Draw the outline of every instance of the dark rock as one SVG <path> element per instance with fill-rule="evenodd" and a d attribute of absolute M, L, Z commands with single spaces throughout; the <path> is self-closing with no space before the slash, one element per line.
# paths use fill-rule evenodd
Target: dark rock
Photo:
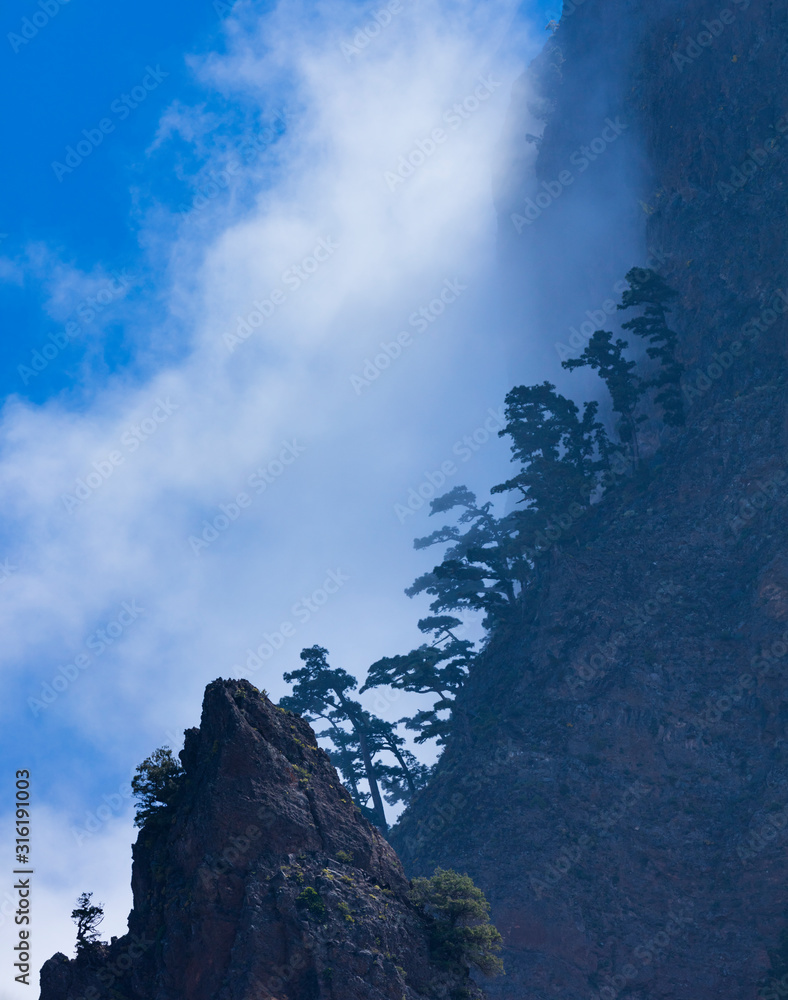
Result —
<path fill-rule="evenodd" d="M 505 938 L 507 976 L 488 987 L 492 997 L 579 1000 L 754 1000 L 770 979 L 770 957 L 786 927 L 785 888 L 788 883 L 788 635 L 788 422 L 786 418 L 786 318 L 783 305 L 768 313 L 779 290 L 786 291 L 788 138 L 780 136 L 788 106 L 782 84 L 788 61 L 788 9 L 784 3 L 590 1 L 572 4 L 532 70 L 531 84 L 515 89 L 512 120 L 527 122 L 526 96 L 536 83 L 548 119 L 537 162 L 537 179 L 551 181 L 607 115 L 622 115 L 643 157 L 641 177 L 626 175 L 616 158 L 628 147 L 616 145 L 518 237 L 508 219 L 524 188 L 527 145 L 514 158 L 500 203 L 503 259 L 516 271 L 527 264 L 545 275 L 545 314 L 555 318 L 569 283 L 582 283 L 593 311 L 622 273 L 607 270 L 616 257 L 623 198 L 629 196 L 646 245 L 663 252 L 657 268 L 681 294 L 675 317 L 691 388 L 718 353 L 739 339 L 745 349 L 724 372 L 716 368 L 689 397 L 689 426 L 662 443 L 662 462 L 644 482 L 625 481 L 590 513 L 575 538 L 554 545 L 539 592 L 525 605 L 523 627 L 495 636 L 473 670 L 463 698 L 473 722 L 471 738 L 450 743 L 429 786 L 419 794 L 390 836 L 409 874 L 425 874 L 436 865 L 465 869 L 491 900 L 493 918 Z M 689 44 L 725 7 L 735 18 L 707 45 Z M 584 217 L 602 242 L 578 248 Z M 771 138 L 771 143 L 744 180 L 739 167 Z M 743 335 L 743 325 L 754 318 L 764 326 L 760 335 Z M 574 318 L 552 322 L 558 338 Z"/>
<path fill-rule="evenodd" d="M 206 690 L 200 729 L 189 729 L 181 756 L 185 771 L 176 797 L 144 826 L 133 849 L 133 905 L 127 935 L 71 961 L 58 953 L 43 966 L 41 1000 L 320 1000 L 423 1000 L 477 995 L 463 970 L 446 970 L 430 961 L 428 918 L 408 900 L 409 883 L 391 846 L 360 814 L 306 721 L 278 708 L 247 681 L 216 680 Z"/>

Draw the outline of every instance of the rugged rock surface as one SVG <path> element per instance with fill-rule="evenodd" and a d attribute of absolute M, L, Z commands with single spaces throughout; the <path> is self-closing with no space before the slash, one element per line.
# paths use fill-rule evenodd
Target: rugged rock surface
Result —
<path fill-rule="evenodd" d="M 464 975 L 437 967 L 429 958 L 429 919 L 408 901 L 409 885 L 396 855 L 380 834 L 361 817 L 306 721 L 274 706 L 247 681 L 216 680 L 206 690 L 200 729 L 188 729 L 181 757 L 186 775 L 176 799 L 142 829 L 133 852 L 133 907 L 126 936 L 98 949 L 91 959 L 71 960 L 58 953 L 42 967 L 41 1000 L 273 1000 L 434 1000 L 472 996 L 473 986 Z"/>
<path fill-rule="evenodd" d="M 537 160 L 537 178 L 551 182 L 607 116 L 627 121 L 643 161 L 640 174 L 627 176 L 642 242 L 663 251 L 662 273 L 681 295 L 676 318 L 685 365 L 689 424 L 678 436 L 665 435 L 645 477 L 625 480 L 586 518 L 554 543 L 544 584 L 524 608 L 522 626 L 495 637 L 473 672 L 463 700 L 473 737 L 449 744 L 433 780 L 403 817 L 391 838 L 410 874 L 426 873 L 438 864 L 467 870 L 492 901 L 493 919 L 505 937 L 507 977 L 490 985 L 490 995 L 507 998 L 741 1000 L 776 995 L 770 961 L 785 928 L 788 875 L 788 537 L 788 423 L 786 419 L 786 168 L 788 99 L 780 83 L 788 56 L 788 9 L 784 2 L 574 2 L 532 72 L 548 122 Z M 503 258 L 516 269 L 541 256 L 547 294 L 555 298 L 563 280 L 587 282 L 589 310 L 609 295 L 617 230 L 608 229 L 609 255 L 571 244 L 565 229 L 584 196 L 580 178 L 519 237 L 509 216 L 535 188 L 519 188 L 516 159 L 500 204 Z M 586 178 L 601 207 L 623 173 L 611 149 Z M 526 121 L 531 84 L 517 94 L 512 117 Z"/>

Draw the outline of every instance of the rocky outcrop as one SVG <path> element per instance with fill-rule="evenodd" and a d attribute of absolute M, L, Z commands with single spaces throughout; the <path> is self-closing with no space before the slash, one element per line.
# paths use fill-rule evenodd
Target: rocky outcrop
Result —
<path fill-rule="evenodd" d="M 41 971 L 41 1000 L 312 1000 L 434 1000 L 476 995 L 464 972 L 438 967 L 429 956 L 429 919 L 408 900 L 409 883 L 394 852 L 378 831 L 362 818 L 306 721 L 277 707 L 247 681 L 216 680 L 206 690 L 200 729 L 188 729 L 181 757 L 185 773 L 175 799 L 144 826 L 134 847 L 132 881 L 134 900 L 127 935 L 72 961 L 58 953 Z"/>
<path fill-rule="evenodd" d="M 537 161 L 537 183 L 553 181 L 607 116 L 627 123 L 641 168 L 624 172 L 623 136 L 518 235 L 510 215 L 534 189 L 520 186 L 516 159 L 501 204 L 502 255 L 513 270 L 531 263 L 547 276 L 545 314 L 562 309 L 561 282 L 587 283 L 587 308 L 597 309 L 624 270 L 611 271 L 629 196 L 641 243 L 660 250 L 659 269 L 680 294 L 677 314 L 690 423 L 680 434 L 667 436 L 642 478 L 625 480 L 551 547 L 541 587 L 524 605 L 522 626 L 497 634 L 475 666 L 462 700 L 472 736 L 449 744 L 435 775 L 391 833 L 409 874 L 423 874 L 437 864 L 467 870 L 491 901 L 493 918 L 505 938 L 507 975 L 488 989 L 492 997 L 582 1000 L 752 1000 L 774 986 L 774 955 L 786 926 L 785 887 L 788 882 L 788 532 L 788 422 L 786 418 L 786 170 L 788 102 L 778 80 L 788 58 L 788 10 L 783 2 L 573 2 L 532 72 L 531 82 L 515 94 L 514 120 L 540 110 L 548 118 Z M 584 224 L 610 243 L 609 252 L 582 230 Z"/>

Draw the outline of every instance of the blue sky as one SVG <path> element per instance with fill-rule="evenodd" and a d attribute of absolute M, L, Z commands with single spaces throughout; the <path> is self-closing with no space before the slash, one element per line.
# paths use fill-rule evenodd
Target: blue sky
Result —
<path fill-rule="evenodd" d="M 434 559 L 412 552 L 412 538 L 433 529 L 425 507 L 402 518 L 403 505 L 446 462 L 453 463 L 446 487 L 463 482 L 483 493 L 507 472 L 508 449 L 490 430 L 512 380 L 498 292 L 491 185 L 512 83 L 544 40 L 544 23 L 557 9 L 501 2 L 404 4 L 383 33 L 350 57 L 344 49 L 382 4 L 237 4 L 222 18 L 211 3 L 163 5 L 142 0 L 127 10 L 71 0 L 43 23 L 50 1 L 16 0 L 4 9 L 4 127 L 8 149 L 0 215 L 0 307 L 4 316 L 0 476 L 5 505 L 0 540 L 3 659 L 3 773 L 27 766 L 34 772 L 39 890 L 36 965 L 74 941 L 68 913 L 79 892 L 92 889 L 107 906 L 106 933 L 123 933 L 129 904 L 130 805 L 120 790 L 144 755 L 198 721 L 202 689 L 213 677 L 244 674 L 278 698 L 302 647 L 319 641 L 338 664 L 359 675 L 379 656 L 406 651 L 422 639 L 414 624 L 426 609 L 401 593 Z M 297 633 L 255 673 L 244 665 L 288 621 Z M 455 130 L 446 111 L 476 92 L 482 79 L 489 88 Z M 419 144 L 429 152 L 424 166 L 393 182 L 386 179 Z M 450 304 L 421 328 L 418 318 L 448 287 Z M 403 702 L 369 703 L 389 719 L 404 715 Z M 87 838 L 78 834 L 101 807 L 107 816 Z M 25 45 L 19 42 L 27 17 L 41 25 Z M 431 153 L 424 143 L 436 127 L 446 134 Z M 22 995 L 0 980 L 0 998 Z M 57 677 L 57 698 L 40 707 Z"/>
<path fill-rule="evenodd" d="M 5 182 L 0 199 L 0 253 L 11 256 L 22 255 L 30 244 L 55 248 L 73 265 L 89 272 L 100 261 L 104 273 L 136 273 L 138 277 L 127 297 L 144 301 L 151 277 L 140 257 L 139 233 L 146 211 L 159 202 L 176 211 L 191 201 L 190 178 L 206 163 L 208 149 L 197 151 L 186 142 L 151 156 L 148 151 L 162 113 L 174 101 L 207 103 L 222 118 L 216 142 L 227 142 L 275 114 L 286 94 L 272 92 L 268 109 L 255 102 L 235 102 L 198 85 L 186 59 L 189 53 L 224 50 L 227 11 L 251 15 L 272 5 L 250 5 L 243 0 L 167 5 L 142 0 L 131 8 L 110 9 L 94 0 L 69 0 L 52 16 L 52 1 L 11 0 L 4 12 L 5 57 L 0 62 L 0 83 L 13 98 L 2 110 L 11 153 L 4 164 Z M 54 393 L 73 391 L 81 355 L 80 342 L 71 343 L 57 363 L 26 378 L 18 367 L 29 367 L 33 352 L 64 325 L 43 311 L 41 281 L 29 280 L 24 287 L 0 285 L 0 301 L 5 329 L 15 333 L 2 339 L 2 395 L 20 394 L 39 403 Z M 92 308 L 87 292 L 83 312 L 102 318 L 102 371 L 134 365 L 134 351 L 124 333 L 122 319 L 112 320 L 112 310 Z M 65 161 L 66 152 L 107 117 L 115 127 L 72 173 L 58 175 L 52 164 Z M 149 65 L 167 75 L 142 102 L 123 103 L 123 96 L 144 79 Z M 561 5 L 553 1 L 522 5 L 523 14 L 542 21 L 556 16 Z M 377 9 L 374 4 L 356 4 L 360 12 Z"/>

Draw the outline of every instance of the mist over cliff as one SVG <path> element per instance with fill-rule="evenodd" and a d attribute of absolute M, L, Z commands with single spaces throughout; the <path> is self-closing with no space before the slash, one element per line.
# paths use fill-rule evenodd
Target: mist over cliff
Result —
<path fill-rule="evenodd" d="M 511 23 L 509 6 L 461 5 L 450 32 L 431 6 L 393 38 L 394 56 L 371 46 L 366 70 L 351 60 L 340 73 L 311 34 L 293 56 L 266 65 L 254 45 L 266 36 L 240 33 L 230 59 L 208 59 L 212 74 L 254 93 L 297 70 L 302 130 L 281 153 L 294 178 L 282 181 L 253 223 L 239 220 L 206 257 L 211 307 L 231 345 L 218 428 L 197 408 L 162 459 L 154 490 L 163 495 L 180 442 L 204 430 L 220 460 L 199 489 L 206 505 L 258 451 L 240 433 L 231 456 L 222 455 L 230 426 L 283 428 L 283 412 L 308 442 L 311 466 L 297 466 L 282 497 L 233 535 L 204 539 L 211 566 L 170 597 L 184 564 L 181 553 L 151 590 L 168 594 L 145 638 L 121 655 L 159 667 L 153 652 L 173 643 L 187 693 L 169 676 L 168 705 L 191 706 L 213 659 L 225 656 L 235 678 L 269 672 L 279 697 L 299 647 L 320 641 L 361 679 L 370 662 L 423 642 L 414 624 L 429 602 L 403 607 L 378 593 L 412 580 L 411 536 L 436 526 L 427 517 L 442 463 L 468 432 L 484 430 L 484 446 L 439 475 L 448 489 L 464 479 L 482 495 L 506 470 L 506 448 L 497 439 L 505 391 L 547 380 L 576 402 L 594 400 L 611 439 L 621 430 L 610 396 L 592 371 L 567 372 L 560 363 L 580 356 L 596 329 L 622 331 L 619 305 L 631 267 L 651 268 L 672 290 L 685 425 L 668 427 L 651 404 L 640 427 L 642 462 L 551 534 L 532 586 L 511 592 L 516 613 L 490 627 L 458 691 L 441 756 L 386 837 L 362 818 L 308 726 L 238 678 L 208 685 L 200 730 L 188 729 L 182 758 L 188 782 L 169 826 L 142 832 L 135 846 L 129 933 L 104 946 L 94 968 L 56 954 L 42 973 L 42 1000 L 71 1000 L 110 988 L 123 1000 L 445 998 L 472 994 L 469 976 L 436 963 L 429 920 L 412 905 L 407 880 L 445 868 L 468 873 L 487 896 L 503 939 L 506 976 L 478 981 L 490 997 L 511 1000 L 757 1000 L 783 995 L 788 967 L 786 911 L 788 568 L 786 531 L 786 188 L 788 9 L 783 1 L 571 0 L 540 39 Z M 285 327 L 291 340 L 254 342 L 251 323 L 227 326 L 241 287 L 273 288 L 271 247 L 280 240 L 318 263 Z M 122 546 L 96 559 L 113 588 L 138 524 L 119 489 L 101 516 L 125 515 Z M 425 331 L 452 330 L 451 342 L 426 341 L 422 368 L 390 316 L 398 311 Z M 259 567 L 237 557 L 245 542 L 266 555 L 269 622 L 257 627 Z M 432 133 L 450 106 L 448 93 L 464 107 L 454 144 Z M 220 608 L 211 627 L 178 613 L 199 593 Z M 310 610 L 315 550 L 331 570 L 319 573 L 329 612 Z M 146 732 L 177 729 L 172 708 L 145 715 Z M 303 246 L 302 198 L 325 227 Z M 424 702 L 382 698 L 387 722 Z M 113 692 L 100 686 L 78 713 L 95 716 Z M 186 243 L 178 295 L 196 295 Z M 98 598 L 89 595 L 72 609 L 75 634 Z M 196 357 L 207 388 L 216 352 L 213 344 Z M 290 381 L 254 379 L 275 358 Z M 387 199 L 363 187 L 369 158 Z M 281 40 L 291 23 L 280 10 L 267 27 Z M 347 578 L 338 564 L 348 537 L 354 561 Z M 82 527 L 69 559 L 98 535 Z M 401 534 L 378 532 L 383 507 Z M 512 513 L 521 499 L 513 494 L 492 509 Z M 332 394 L 341 378 L 354 410 Z M 315 516 L 315 482 L 329 498 Z M 170 130 L 187 130 L 186 117 L 173 114 Z M 253 364 L 237 360 L 249 339 Z M 479 613 L 467 634 L 482 636 Z M 238 856 L 222 863 L 229 842 Z"/>
<path fill-rule="evenodd" d="M 778 996 L 784 982 L 784 815 L 786 788 L 784 673 L 788 595 L 785 513 L 785 160 L 786 103 L 770 67 L 786 66 L 786 5 L 587 3 L 567 6 L 559 26 L 524 79 L 510 117 L 511 168 L 499 183 L 500 248 L 508 280 L 542 319 L 522 330 L 526 347 L 557 368 L 556 340 L 569 347 L 569 325 L 581 334 L 584 315 L 594 321 L 630 263 L 653 266 L 679 293 L 673 320 L 679 332 L 687 428 L 654 437 L 650 474 L 606 497 L 588 521 L 553 544 L 543 585 L 526 605 L 522 627 L 499 631 L 474 667 L 462 697 L 474 722 L 471 736 L 451 742 L 430 784 L 407 811 L 391 838 L 411 874 L 445 862 L 465 867 L 492 897 L 493 914 L 507 942 L 507 979 L 490 985 L 491 995 L 503 997 L 735 997 Z M 547 119 L 542 138 L 525 137 L 523 106 Z"/>

